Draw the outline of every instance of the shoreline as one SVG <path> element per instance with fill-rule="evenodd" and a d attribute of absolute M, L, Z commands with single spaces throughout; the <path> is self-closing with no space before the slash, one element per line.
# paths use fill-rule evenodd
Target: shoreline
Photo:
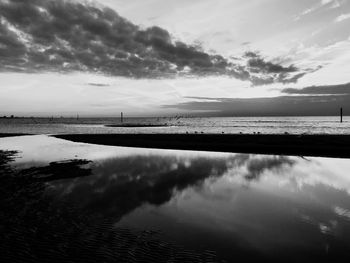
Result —
<path fill-rule="evenodd" d="M 19 133 L 0 133 L 0 138 L 10 137 L 21 136 L 29 135 L 33 135 L 34 134 Z"/>
<path fill-rule="evenodd" d="M 136 124 L 130 123 L 126 123 L 124 124 L 108 124 L 103 126 L 108 127 L 118 127 L 135 128 L 139 128 L 156 127 L 167 127 L 170 125 L 162 124 L 142 124 L 134 123 Z"/>
<path fill-rule="evenodd" d="M 182 150 L 205 151 L 260 154 L 300 156 L 343 158 L 350 158 L 350 135 L 257 135 L 235 134 L 62 134 L 58 135 L 53 135 L 53 137 L 64 139 L 76 142 L 114 146 L 167 149 Z"/>

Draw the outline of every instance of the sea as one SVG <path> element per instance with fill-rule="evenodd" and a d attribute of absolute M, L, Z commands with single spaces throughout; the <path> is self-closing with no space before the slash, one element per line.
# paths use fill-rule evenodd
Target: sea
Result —
<path fill-rule="evenodd" d="M 90 134 L 113 133 L 199 133 L 219 134 L 223 133 L 228 134 L 254 134 L 254 133 L 267 134 L 350 134 L 350 117 L 346 115 L 341 123 L 339 116 L 325 116 L 285 117 L 189 117 L 175 116 L 172 117 L 132 118 L 124 118 L 122 124 L 120 118 L 37 118 L 33 117 L 29 118 L 0 118 L 0 133 L 17 133 L 40 134 L 82 134 L 86 133 Z M 121 124 L 127 126 L 138 126 L 136 127 L 110 127 L 109 125 L 121 126 Z"/>

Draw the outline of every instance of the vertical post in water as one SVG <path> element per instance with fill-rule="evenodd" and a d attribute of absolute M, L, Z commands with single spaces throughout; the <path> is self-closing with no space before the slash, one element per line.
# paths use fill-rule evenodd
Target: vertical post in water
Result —
<path fill-rule="evenodd" d="M 342 124 L 343 120 L 343 109 L 341 106 L 340 111 L 340 121 Z"/>
<path fill-rule="evenodd" d="M 123 123 L 123 112 L 121 112 L 121 123 Z"/>

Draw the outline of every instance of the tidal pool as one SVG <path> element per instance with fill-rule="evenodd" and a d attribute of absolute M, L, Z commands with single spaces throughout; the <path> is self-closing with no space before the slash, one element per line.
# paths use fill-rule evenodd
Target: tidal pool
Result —
<path fill-rule="evenodd" d="M 139 233 L 148 233 L 157 240 L 192 255 L 192 262 L 209 262 L 211 258 L 223 262 L 236 262 L 254 260 L 268 260 L 272 262 L 308 262 L 316 260 L 322 262 L 346 261 L 350 253 L 350 159 L 318 158 L 199 152 L 103 146 L 71 142 L 43 135 L 0 138 L 0 150 L 18 150 L 17 157 L 9 164 L 17 171 L 23 171 L 21 179 L 30 176 L 41 183 L 41 194 L 35 198 L 45 198 L 47 206 L 37 205 L 29 209 L 41 215 L 30 217 L 30 225 L 38 231 L 45 226 L 45 233 L 54 233 L 67 225 L 72 226 L 75 217 L 82 223 L 81 216 L 94 219 L 94 224 L 106 221 L 116 229 L 125 229 Z M 51 220 L 49 224 L 42 222 L 42 215 L 58 212 L 59 216 Z M 20 218 L 28 209 L 27 203 L 19 209 L 15 217 Z M 165 257 L 160 257 L 156 260 L 148 258 L 145 262 L 165 261 Z M 121 247 L 111 247 L 108 253 L 113 253 Z M 66 165 L 73 160 L 86 160 L 80 163 L 72 161 L 73 166 Z M 174 262 L 181 262 L 181 258 L 175 257 Z M 68 212 L 60 207 L 70 207 Z M 124 249 L 129 249 L 126 242 Z M 97 232 L 105 230 L 98 228 Z"/>

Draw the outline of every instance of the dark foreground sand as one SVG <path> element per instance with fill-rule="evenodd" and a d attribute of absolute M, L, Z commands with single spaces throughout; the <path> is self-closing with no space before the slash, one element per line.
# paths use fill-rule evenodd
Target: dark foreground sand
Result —
<path fill-rule="evenodd" d="M 71 135 L 56 135 L 55 137 L 78 142 L 107 145 L 137 147 L 151 148 L 172 149 L 227 152 L 242 153 L 271 154 L 302 156 L 332 157 L 343 158 L 350 158 L 350 135 L 247 135 L 217 134 L 77 134 Z"/>

